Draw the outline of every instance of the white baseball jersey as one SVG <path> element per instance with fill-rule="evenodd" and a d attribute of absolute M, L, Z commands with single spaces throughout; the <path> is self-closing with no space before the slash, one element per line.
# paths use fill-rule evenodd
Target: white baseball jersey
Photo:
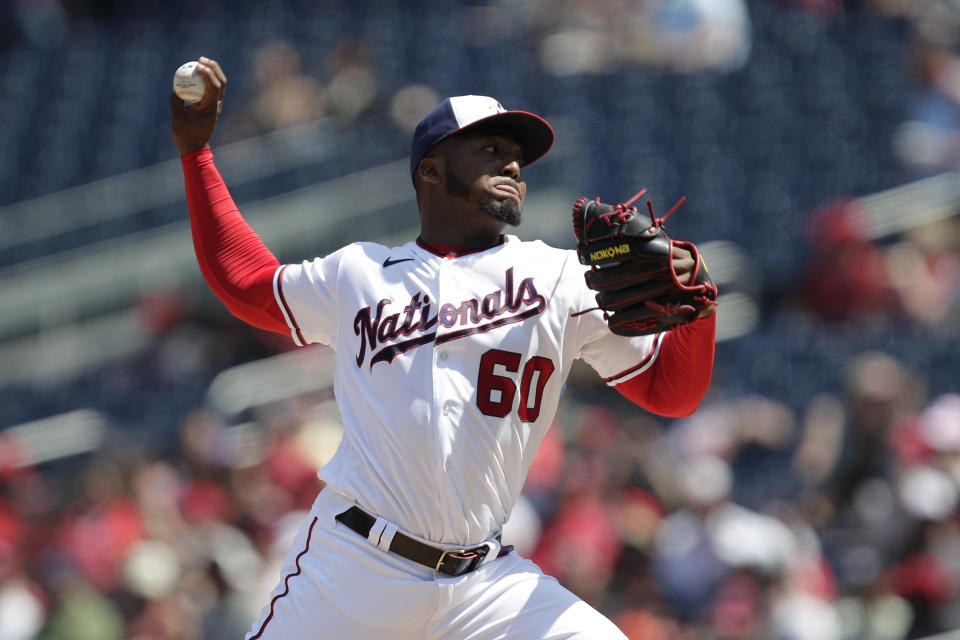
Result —
<path fill-rule="evenodd" d="M 279 267 L 274 278 L 275 294 L 297 344 L 324 343 L 336 351 L 335 393 L 346 431 L 334 458 L 320 470 L 320 477 L 364 508 L 427 540 L 445 544 L 472 545 L 497 533 L 508 518 L 542 438 L 553 419 L 572 362 L 580 356 L 612 385 L 644 372 L 657 357 L 661 336 L 623 337 L 611 334 L 599 311 L 575 314 L 596 307 L 594 293 L 586 287 L 576 253 L 506 235 L 502 243 L 492 248 L 445 257 L 414 241 L 393 248 L 371 243 L 353 243 L 324 258 Z"/>

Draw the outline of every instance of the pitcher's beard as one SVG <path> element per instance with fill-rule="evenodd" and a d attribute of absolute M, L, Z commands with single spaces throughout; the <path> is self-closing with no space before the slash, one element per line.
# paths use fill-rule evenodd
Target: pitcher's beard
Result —
<path fill-rule="evenodd" d="M 495 219 L 514 227 L 519 226 L 521 219 L 521 209 L 518 202 L 511 198 L 500 200 L 486 194 L 481 199 L 478 208 Z M 445 186 L 449 194 L 469 201 L 471 197 L 471 190 L 457 175 L 448 159 L 446 167 L 446 181 Z"/>
<path fill-rule="evenodd" d="M 512 199 L 498 200 L 489 196 L 485 196 L 478 207 L 490 216 L 511 226 L 516 227 L 520 225 L 521 219 L 521 211 L 516 201 Z"/>

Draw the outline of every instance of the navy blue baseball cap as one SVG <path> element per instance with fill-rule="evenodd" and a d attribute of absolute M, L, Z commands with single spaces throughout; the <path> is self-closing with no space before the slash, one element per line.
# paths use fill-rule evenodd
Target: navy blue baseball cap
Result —
<path fill-rule="evenodd" d="M 413 135 L 410 159 L 410 170 L 413 177 L 422 158 L 437 144 L 445 138 L 483 124 L 493 123 L 503 126 L 516 136 L 523 153 L 522 166 L 529 165 L 547 153 L 554 141 L 554 131 L 547 121 L 537 115 L 524 111 L 507 110 L 497 100 L 485 96 L 467 95 L 447 98 L 420 120 Z"/>

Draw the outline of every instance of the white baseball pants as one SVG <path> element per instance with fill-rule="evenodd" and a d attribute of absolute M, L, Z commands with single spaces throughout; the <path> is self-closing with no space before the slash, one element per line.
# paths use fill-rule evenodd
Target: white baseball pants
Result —
<path fill-rule="evenodd" d="M 336 520 L 334 516 L 354 504 L 327 486 L 318 496 L 284 560 L 280 581 L 259 619 L 247 635 L 247 640 L 530 640 L 558 639 L 627 640 L 612 622 L 543 572 L 533 563 L 512 553 L 491 561 L 460 577 L 449 577 L 378 548 Z"/>

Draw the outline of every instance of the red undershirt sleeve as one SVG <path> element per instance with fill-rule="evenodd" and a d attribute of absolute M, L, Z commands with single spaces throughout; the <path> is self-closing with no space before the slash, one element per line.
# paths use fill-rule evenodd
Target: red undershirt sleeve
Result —
<path fill-rule="evenodd" d="M 273 292 L 273 276 L 280 263 L 263 243 L 257 234 L 242 217 L 214 163 L 212 151 L 207 147 L 181 157 L 194 247 L 200 269 L 208 285 L 234 316 L 259 328 L 288 335 L 289 331 Z"/>
<path fill-rule="evenodd" d="M 685 417 L 696 411 L 710 384 L 714 363 L 716 320 L 716 313 L 710 317 L 679 327 L 664 336 L 657 359 L 647 371 L 615 386 L 620 393 L 636 404 L 656 414 L 667 417 Z"/>

